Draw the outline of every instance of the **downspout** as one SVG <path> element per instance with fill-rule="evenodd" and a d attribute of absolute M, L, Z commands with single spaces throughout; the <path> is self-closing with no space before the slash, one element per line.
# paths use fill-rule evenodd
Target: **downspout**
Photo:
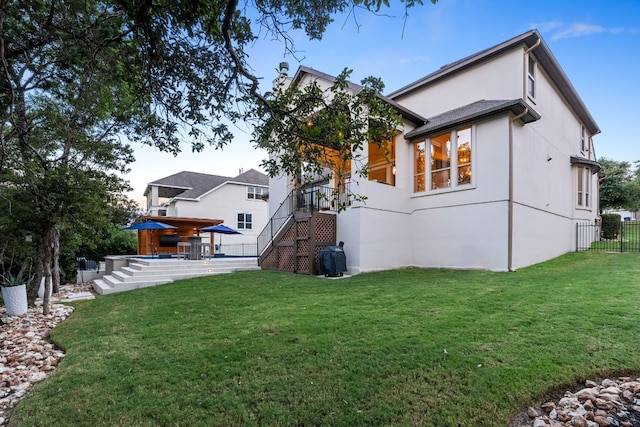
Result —
<path fill-rule="evenodd" d="M 513 123 L 517 120 L 525 116 L 529 112 L 528 107 L 525 107 L 524 111 L 510 120 L 509 125 L 509 167 L 508 212 L 508 271 L 515 271 L 513 267 L 513 222 L 514 200 L 513 193 L 514 195 L 514 186 L 513 177 L 514 173 L 513 160 Z"/>
<path fill-rule="evenodd" d="M 541 42 L 541 38 L 537 38 L 539 39 L 529 48 L 525 51 L 526 56 L 527 55 L 533 50 L 539 46 Z"/>

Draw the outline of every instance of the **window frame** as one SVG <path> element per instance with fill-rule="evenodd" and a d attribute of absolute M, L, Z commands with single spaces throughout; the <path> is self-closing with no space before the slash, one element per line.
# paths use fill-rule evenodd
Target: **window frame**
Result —
<path fill-rule="evenodd" d="M 266 194 L 268 190 L 266 188 L 257 186 L 247 186 L 247 199 L 250 200 L 266 200 Z M 257 190 L 260 190 L 259 195 Z"/>
<path fill-rule="evenodd" d="M 537 62 L 532 54 L 527 54 L 525 62 L 525 93 L 527 98 L 535 102 L 536 98 L 537 89 L 536 85 L 537 75 Z"/>
<path fill-rule="evenodd" d="M 239 230 L 253 230 L 253 216 L 252 212 L 240 211 L 236 211 L 236 228 Z M 241 215 L 243 219 L 241 221 L 240 217 Z M 249 220 L 246 220 L 248 216 Z M 249 227 L 246 227 L 248 223 Z"/>
<path fill-rule="evenodd" d="M 413 192 L 418 195 L 423 194 L 433 194 L 471 189 L 475 188 L 475 159 L 477 155 L 475 153 L 476 125 L 472 124 L 451 129 L 432 136 L 414 143 L 413 152 Z M 432 159 L 431 148 L 432 139 L 448 135 L 448 140 L 450 143 L 449 164 L 447 168 L 432 169 Z M 469 133 L 469 161 L 463 164 L 459 164 L 458 156 L 460 147 L 459 135 L 467 129 Z M 442 171 L 448 169 L 450 185 L 445 187 L 433 189 L 433 173 Z M 461 183 L 460 176 L 460 170 L 463 168 L 469 168 L 469 182 L 465 183 Z M 422 163 L 422 172 L 419 172 L 419 150 L 421 145 L 423 148 Z"/>
<path fill-rule="evenodd" d="M 591 178 L 592 172 L 590 167 L 580 165 L 577 166 L 576 181 L 576 190 L 575 195 L 578 196 L 574 199 L 576 202 L 576 208 L 581 209 L 590 210 L 592 209 L 591 198 Z"/>

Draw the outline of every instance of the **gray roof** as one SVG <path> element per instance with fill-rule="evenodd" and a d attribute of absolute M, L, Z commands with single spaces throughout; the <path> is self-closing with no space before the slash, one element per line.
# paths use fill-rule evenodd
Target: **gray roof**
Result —
<path fill-rule="evenodd" d="M 378 96 L 385 102 L 396 109 L 404 118 L 416 124 L 422 124 L 426 123 L 427 119 L 403 106 L 389 98 L 379 94 Z M 292 80 L 293 84 L 299 84 L 304 74 L 308 74 L 331 82 L 335 81 L 335 77 L 323 72 L 304 66 L 300 66 L 296 72 Z M 357 94 L 365 88 L 362 86 L 348 81 L 349 89 L 355 94 Z"/>
<path fill-rule="evenodd" d="M 560 92 L 592 135 L 600 133 L 600 129 L 547 45 L 537 30 L 531 30 L 502 43 L 442 67 L 436 71 L 387 95 L 390 98 L 396 100 L 424 86 L 449 77 L 454 73 L 463 72 L 469 68 L 481 62 L 490 60 L 507 51 L 523 46 L 527 48 L 532 48 L 539 65 L 543 67 Z"/>
<path fill-rule="evenodd" d="M 512 113 L 516 116 L 523 115 L 519 118 L 525 123 L 529 123 L 540 119 L 540 115 L 522 99 L 516 99 L 514 100 L 481 100 L 441 114 L 433 117 L 429 119 L 427 124 L 416 128 L 406 134 L 405 139 L 409 140 L 418 138 L 446 130 L 454 126 L 460 126 L 481 119 L 501 114 Z"/>
<path fill-rule="evenodd" d="M 208 192 L 226 183 L 233 183 L 246 184 L 260 186 L 268 186 L 268 176 L 253 169 L 251 169 L 235 177 L 220 176 L 194 172 L 184 171 L 159 179 L 148 184 L 144 194 L 145 196 L 149 193 L 151 186 L 158 186 L 158 197 L 167 198 L 178 197 L 182 199 L 196 199 Z"/>

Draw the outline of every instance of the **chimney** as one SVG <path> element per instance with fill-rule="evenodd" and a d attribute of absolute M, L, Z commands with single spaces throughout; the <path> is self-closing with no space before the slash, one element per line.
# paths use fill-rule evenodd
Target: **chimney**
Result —
<path fill-rule="evenodd" d="M 286 80 L 287 82 L 288 76 L 289 64 L 286 62 L 281 62 L 279 65 L 279 74 L 277 78 L 273 82 L 273 90 L 276 91 L 282 89 L 285 85 Z"/>

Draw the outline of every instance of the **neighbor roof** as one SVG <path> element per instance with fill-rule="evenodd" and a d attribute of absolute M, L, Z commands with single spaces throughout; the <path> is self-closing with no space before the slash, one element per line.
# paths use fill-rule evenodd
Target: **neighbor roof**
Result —
<path fill-rule="evenodd" d="M 521 116 L 520 119 L 525 123 L 529 123 L 540 119 L 540 115 L 522 99 L 517 99 L 513 100 L 483 100 L 472 103 L 441 114 L 428 119 L 428 123 L 409 132 L 405 136 L 406 140 L 414 139 L 445 130 L 452 127 L 466 124 L 481 119 L 508 112 L 512 113 L 516 116 Z"/>
<path fill-rule="evenodd" d="M 254 169 L 251 169 L 235 177 L 220 176 L 194 172 L 184 171 L 159 179 L 148 184 L 144 193 L 145 197 L 149 192 L 152 186 L 158 186 L 158 197 L 167 198 L 171 198 L 179 196 L 182 199 L 196 199 L 215 188 L 228 182 L 256 185 L 259 186 L 268 186 L 268 176 Z"/>
<path fill-rule="evenodd" d="M 481 62 L 489 60 L 506 52 L 522 46 L 532 48 L 539 65 L 543 67 L 560 92 L 592 135 L 600 133 L 600 129 L 547 45 L 537 30 L 531 30 L 502 43 L 442 67 L 436 71 L 387 95 L 391 99 L 396 100 L 424 86 L 448 77 L 455 73 L 462 72 Z"/>

